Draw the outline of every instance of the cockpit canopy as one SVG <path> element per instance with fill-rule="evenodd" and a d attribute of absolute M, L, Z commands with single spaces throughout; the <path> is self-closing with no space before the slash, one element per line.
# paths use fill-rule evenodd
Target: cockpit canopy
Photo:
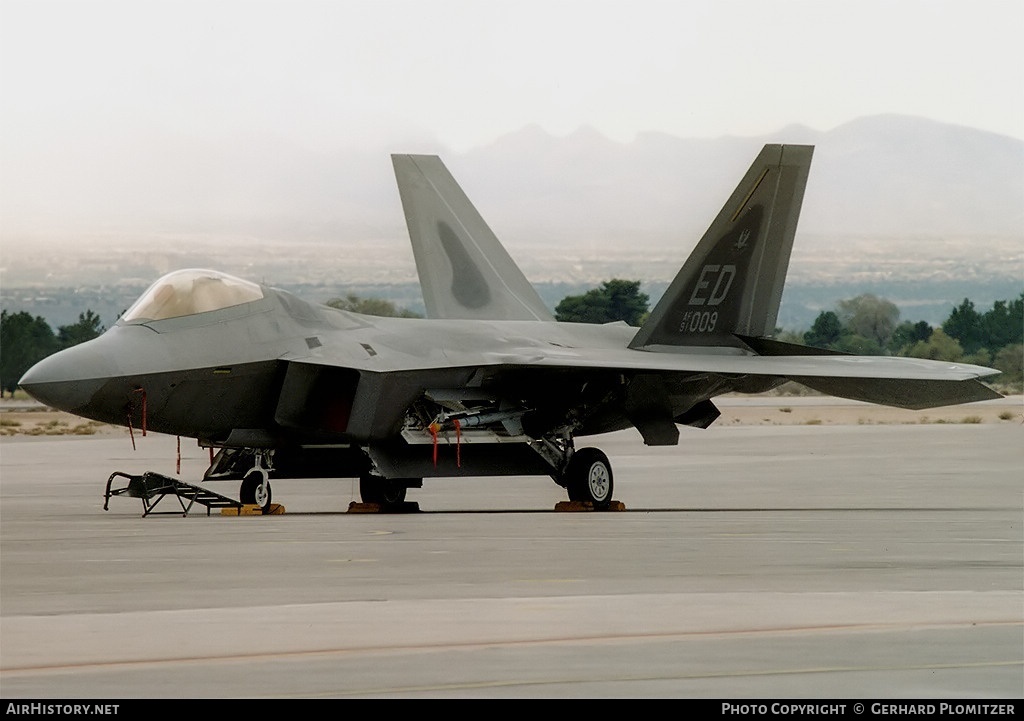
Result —
<path fill-rule="evenodd" d="M 133 304 L 120 320 L 124 322 L 156 321 L 214 311 L 262 299 L 264 294 L 257 284 L 215 271 L 189 269 L 173 272 L 160 278 Z"/>

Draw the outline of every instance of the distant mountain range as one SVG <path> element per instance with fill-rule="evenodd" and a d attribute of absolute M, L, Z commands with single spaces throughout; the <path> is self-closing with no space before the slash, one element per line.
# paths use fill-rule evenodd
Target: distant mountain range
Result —
<path fill-rule="evenodd" d="M 238 138 L 219 144 L 157 133 L 129 148 L 68 149 L 37 163 L 29 148 L 0 175 L 0 212 L 5 220 L 0 238 L 60 221 L 65 228 L 81 227 L 242 234 L 300 239 L 389 238 L 404 235 L 404 224 L 388 152 L 438 153 L 506 243 L 566 247 L 599 243 L 633 244 L 638 235 L 653 242 L 693 245 L 764 142 L 815 144 L 816 150 L 799 231 L 831 239 L 846 235 L 1024 237 L 1024 140 L 914 117 L 886 115 L 861 118 L 825 132 L 794 125 L 763 137 L 680 138 L 661 133 L 645 133 L 628 143 L 615 142 L 586 127 L 560 138 L 532 125 L 461 155 L 427 141 L 400 147 L 318 153 L 265 138 Z"/>
<path fill-rule="evenodd" d="M 648 132 L 627 143 L 613 141 L 586 127 L 560 138 L 532 125 L 462 154 L 429 142 L 319 154 L 265 139 L 238 139 L 217 145 L 179 137 L 154 136 L 136 149 L 74 150 L 50 154 L 59 164 L 32 163 L 29 151 L 0 174 L 0 287 L 4 308 L 41 313 L 62 324 L 90 306 L 114 317 L 144 287 L 167 271 L 183 267 L 209 267 L 312 294 L 311 300 L 325 300 L 352 290 L 418 308 L 415 271 L 389 152 L 438 153 L 549 304 L 613 277 L 640 279 L 656 301 L 764 143 L 796 143 L 816 146 L 780 321 L 787 327 L 807 327 L 820 310 L 864 291 L 885 295 L 905 310 L 905 317 L 940 322 L 964 296 L 983 304 L 1016 297 L 1024 286 L 1024 140 L 913 117 L 885 115 L 861 118 L 826 132 L 793 125 L 767 136 L 688 139 Z M 41 288 L 64 288 L 57 296 L 36 292 Z"/>
<path fill-rule="evenodd" d="M 629 229 L 649 233 L 702 233 L 762 144 L 770 142 L 813 144 L 816 149 L 800 224 L 801 233 L 831 237 L 850 235 L 916 236 L 1006 236 L 1024 238 L 1024 140 L 913 117 L 887 115 L 862 118 L 825 133 L 794 125 L 768 136 L 752 138 L 684 139 L 658 133 L 641 134 L 631 143 L 616 143 L 587 128 L 562 139 L 531 126 L 454 160 L 452 165 L 480 178 L 472 190 L 505 199 L 493 209 L 493 223 L 528 223 L 558 233 L 572 229 L 616 236 L 627 242 Z"/>

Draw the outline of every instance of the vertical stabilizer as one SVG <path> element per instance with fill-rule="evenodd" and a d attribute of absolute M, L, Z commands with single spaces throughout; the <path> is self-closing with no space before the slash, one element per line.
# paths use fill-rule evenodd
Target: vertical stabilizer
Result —
<path fill-rule="evenodd" d="M 392 160 L 408 226 L 427 314 L 431 318 L 497 320 L 553 320 L 552 316 L 534 289 L 438 157 L 421 155 L 393 155 Z"/>
<path fill-rule="evenodd" d="M 766 145 L 687 260 L 643 326 L 630 344 L 631 349 L 669 350 L 676 346 L 744 346 L 735 335 L 758 337 L 771 335 L 774 331 L 814 146 L 790 145 Z"/>

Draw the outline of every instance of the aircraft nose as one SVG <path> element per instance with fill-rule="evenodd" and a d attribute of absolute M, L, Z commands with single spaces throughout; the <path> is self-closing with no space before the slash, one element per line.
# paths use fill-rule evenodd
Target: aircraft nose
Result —
<path fill-rule="evenodd" d="M 109 378 L 111 367 L 106 355 L 98 348 L 95 340 L 59 352 L 41 360 L 29 369 L 22 377 L 19 384 L 33 398 L 53 408 L 73 412 L 88 405 L 95 394 Z"/>

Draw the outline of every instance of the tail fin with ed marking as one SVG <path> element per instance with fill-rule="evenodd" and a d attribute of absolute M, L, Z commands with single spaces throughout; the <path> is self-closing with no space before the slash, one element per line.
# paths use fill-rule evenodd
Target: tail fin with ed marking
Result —
<path fill-rule="evenodd" d="M 698 244 L 629 346 L 635 349 L 670 351 L 679 346 L 729 346 L 741 348 L 746 346 L 737 336 L 760 337 L 771 335 L 774 330 L 814 146 L 788 145 L 766 145 Z"/>

